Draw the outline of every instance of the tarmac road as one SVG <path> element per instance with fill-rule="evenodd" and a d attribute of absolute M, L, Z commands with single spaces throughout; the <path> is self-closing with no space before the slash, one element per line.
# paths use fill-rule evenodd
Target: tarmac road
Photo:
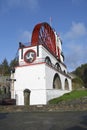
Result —
<path fill-rule="evenodd" d="M 0 113 L 0 130 L 87 130 L 87 111 L 82 111 L 78 112 L 76 111 L 74 112 L 24 112 L 8 113 Z"/>

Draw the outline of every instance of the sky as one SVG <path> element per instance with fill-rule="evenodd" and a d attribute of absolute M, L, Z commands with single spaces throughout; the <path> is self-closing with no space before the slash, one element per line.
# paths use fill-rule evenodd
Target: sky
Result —
<path fill-rule="evenodd" d="M 0 0 L 0 64 L 5 58 L 10 62 L 16 56 L 19 44 L 19 42 L 27 43 L 31 41 L 31 36 L 35 25 L 42 22 L 46 22 L 50 25 L 50 17 L 51 19 L 51 25 L 61 37 L 63 43 L 62 47 L 65 58 L 65 63 L 67 67 L 68 71 L 72 71 L 82 64 L 87 63 L 87 15 L 86 17 L 87 9 L 87 0 Z"/>

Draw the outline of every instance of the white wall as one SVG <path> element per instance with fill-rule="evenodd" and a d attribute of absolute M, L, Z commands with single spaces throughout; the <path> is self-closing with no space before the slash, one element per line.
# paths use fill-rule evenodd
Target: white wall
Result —
<path fill-rule="evenodd" d="M 30 105 L 42 105 L 42 104 L 46 105 L 46 90 L 44 89 L 39 89 L 41 90 L 35 89 L 37 90 L 31 90 L 30 97 Z"/>
<path fill-rule="evenodd" d="M 54 69 L 50 67 L 47 65 L 45 66 L 46 72 L 46 88 L 47 102 L 51 99 L 62 96 L 62 95 L 71 91 L 72 89 L 71 79 L 64 75 L 60 73 Z M 54 89 L 53 86 L 53 80 L 56 73 L 59 75 L 61 82 L 62 88 L 60 89 Z M 69 90 L 65 90 L 65 79 L 69 80 L 68 81 L 69 86 Z"/>
<path fill-rule="evenodd" d="M 35 85 L 37 89 L 41 89 L 44 88 L 45 80 L 44 81 L 45 73 L 45 68 L 44 64 L 38 64 L 34 65 L 20 67 L 17 67 L 16 69 L 14 78 L 16 79 L 16 82 L 13 84 L 17 86 L 17 88 L 14 88 L 18 90 L 19 88 L 20 90 L 20 86 L 22 90 L 25 88 L 35 89 Z"/>
<path fill-rule="evenodd" d="M 53 89 L 51 90 L 46 90 L 47 100 L 47 102 L 52 99 L 55 98 L 59 97 L 66 93 L 67 93 L 71 92 L 67 90 L 59 90 L 55 89 L 57 90 Z"/>
<path fill-rule="evenodd" d="M 45 91 L 45 64 L 37 64 L 35 65 L 25 66 L 21 67 L 17 67 L 15 73 L 14 77 L 16 80 L 14 84 L 15 95 L 18 95 L 18 104 L 23 105 L 24 103 L 23 97 L 24 98 L 23 92 L 25 89 L 29 89 L 31 91 L 30 96 L 31 94 L 30 100 L 30 104 L 35 104 L 35 102 L 38 102 L 39 105 L 39 101 L 43 103 L 44 103 L 45 99 L 45 97 L 41 95 L 44 95 Z"/>
<path fill-rule="evenodd" d="M 55 97 L 58 97 L 62 95 L 67 92 L 71 91 L 71 79 L 69 79 L 60 73 L 48 65 L 44 63 L 40 64 L 32 65 L 29 66 L 17 67 L 16 70 L 14 77 L 16 80 L 14 84 L 14 86 L 15 92 L 14 92 L 17 98 L 17 105 L 24 105 L 24 95 L 23 93 L 25 89 L 29 89 L 31 91 L 30 94 L 30 105 L 42 104 L 46 104 L 47 103 L 49 99 L 51 99 Z M 58 73 L 59 76 L 61 81 L 62 87 L 62 89 L 60 90 L 56 89 L 58 90 L 53 89 L 53 80 L 56 73 Z M 65 80 L 66 78 L 68 79 L 69 87 L 70 85 L 69 91 L 66 91 L 64 87 L 65 87 Z"/>
<path fill-rule="evenodd" d="M 20 61 L 19 67 L 16 67 L 15 70 L 14 79 L 16 79 L 16 81 L 14 83 L 14 99 L 15 97 L 17 101 L 16 104 L 19 105 L 24 105 L 24 91 L 25 89 L 29 89 L 30 91 L 30 105 L 46 104 L 48 101 L 49 100 L 53 98 L 58 97 L 62 95 L 67 92 L 71 91 L 72 88 L 71 83 L 71 79 L 69 78 L 65 75 L 61 73 L 54 68 L 46 64 L 43 60 L 45 60 L 46 56 L 49 56 L 51 60 L 52 64 L 54 64 L 54 65 L 58 62 L 56 58 L 45 48 L 41 45 L 39 45 L 39 55 L 33 63 L 28 64 L 23 60 L 25 59 L 21 59 L 20 54 L 21 56 L 21 50 L 19 50 L 19 63 Z M 53 80 L 56 73 L 58 73 L 59 76 L 61 81 L 62 87 L 60 90 L 56 89 L 53 89 Z M 23 52 L 23 56 L 27 50 L 32 49 L 37 53 L 37 47 L 35 46 L 31 47 L 24 48 Z M 66 91 L 65 88 L 65 79 L 67 78 L 69 85 L 69 91 Z M 65 70 L 67 71 L 66 67 L 63 64 L 59 63 L 63 72 Z"/>

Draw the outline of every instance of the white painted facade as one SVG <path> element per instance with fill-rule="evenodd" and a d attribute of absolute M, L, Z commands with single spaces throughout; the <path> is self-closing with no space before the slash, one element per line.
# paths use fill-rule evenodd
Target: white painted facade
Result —
<path fill-rule="evenodd" d="M 58 97 L 64 94 L 65 93 L 70 92 L 72 90 L 71 79 L 68 75 L 67 73 L 67 69 L 66 69 L 65 65 L 61 64 L 61 62 L 59 62 L 60 66 L 61 66 L 61 70 L 60 71 L 55 68 L 55 64 L 59 61 L 42 45 L 39 45 L 39 54 L 38 58 L 36 55 L 36 58 L 34 62 L 29 64 L 28 64 L 24 61 L 24 57 L 22 60 L 21 57 L 21 49 L 19 49 L 19 66 L 15 68 L 15 73 L 12 74 L 16 80 L 14 83 L 14 89 L 13 89 L 13 83 L 12 85 L 12 89 L 14 91 L 14 95 L 12 91 L 11 92 L 11 97 L 15 99 L 16 99 L 16 104 L 19 105 L 24 105 L 24 91 L 25 89 L 29 89 L 30 93 L 30 105 L 47 104 L 48 101 L 53 98 Z M 58 74 L 60 78 L 61 82 L 61 89 L 53 88 L 53 81 L 55 74 Z M 37 46 L 32 47 L 32 46 L 25 48 L 23 48 L 23 58 L 26 51 L 30 50 L 34 50 L 37 54 Z M 45 62 L 45 58 L 48 57 L 49 57 L 51 61 L 52 65 L 49 65 L 49 64 Z M 67 91 L 65 88 L 65 79 L 67 79 L 69 85 L 67 86 L 69 87 Z"/>
<path fill-rule="evenodd" d="M 72 90 L 72 86 L 71 77 L 68 75 L 66 66 L 65 66 L 64 62 L 64 58 L 62 54 L 62 45 L 59 36 L 54 32 L 55 33 L 56 41 L 56 52 L 57 56 L 60 55 L 60 60 L 53 54 L 51 52 L 47 47 L 41 44 L 34 46 L 20 46 L 19 49 L 19 67 L 18 65 L 15 69 L 15 73 L 11 73 L 12 82 L 11 87 L 11 98 L 17 99 L 16 100 L 16 105 L 46 105 L 50 99 L 52 99 L 60 96 L 71 91 Z M 15 82 L 14 80 L 15 78 Z"/>

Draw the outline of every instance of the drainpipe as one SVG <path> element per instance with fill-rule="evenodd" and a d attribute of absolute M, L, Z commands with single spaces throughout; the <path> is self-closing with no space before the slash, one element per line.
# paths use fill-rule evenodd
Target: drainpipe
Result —
<path fill-rule="evenodd" d="M 39 57 L 39 44 L 37 42 L 37 57 Z"/>

